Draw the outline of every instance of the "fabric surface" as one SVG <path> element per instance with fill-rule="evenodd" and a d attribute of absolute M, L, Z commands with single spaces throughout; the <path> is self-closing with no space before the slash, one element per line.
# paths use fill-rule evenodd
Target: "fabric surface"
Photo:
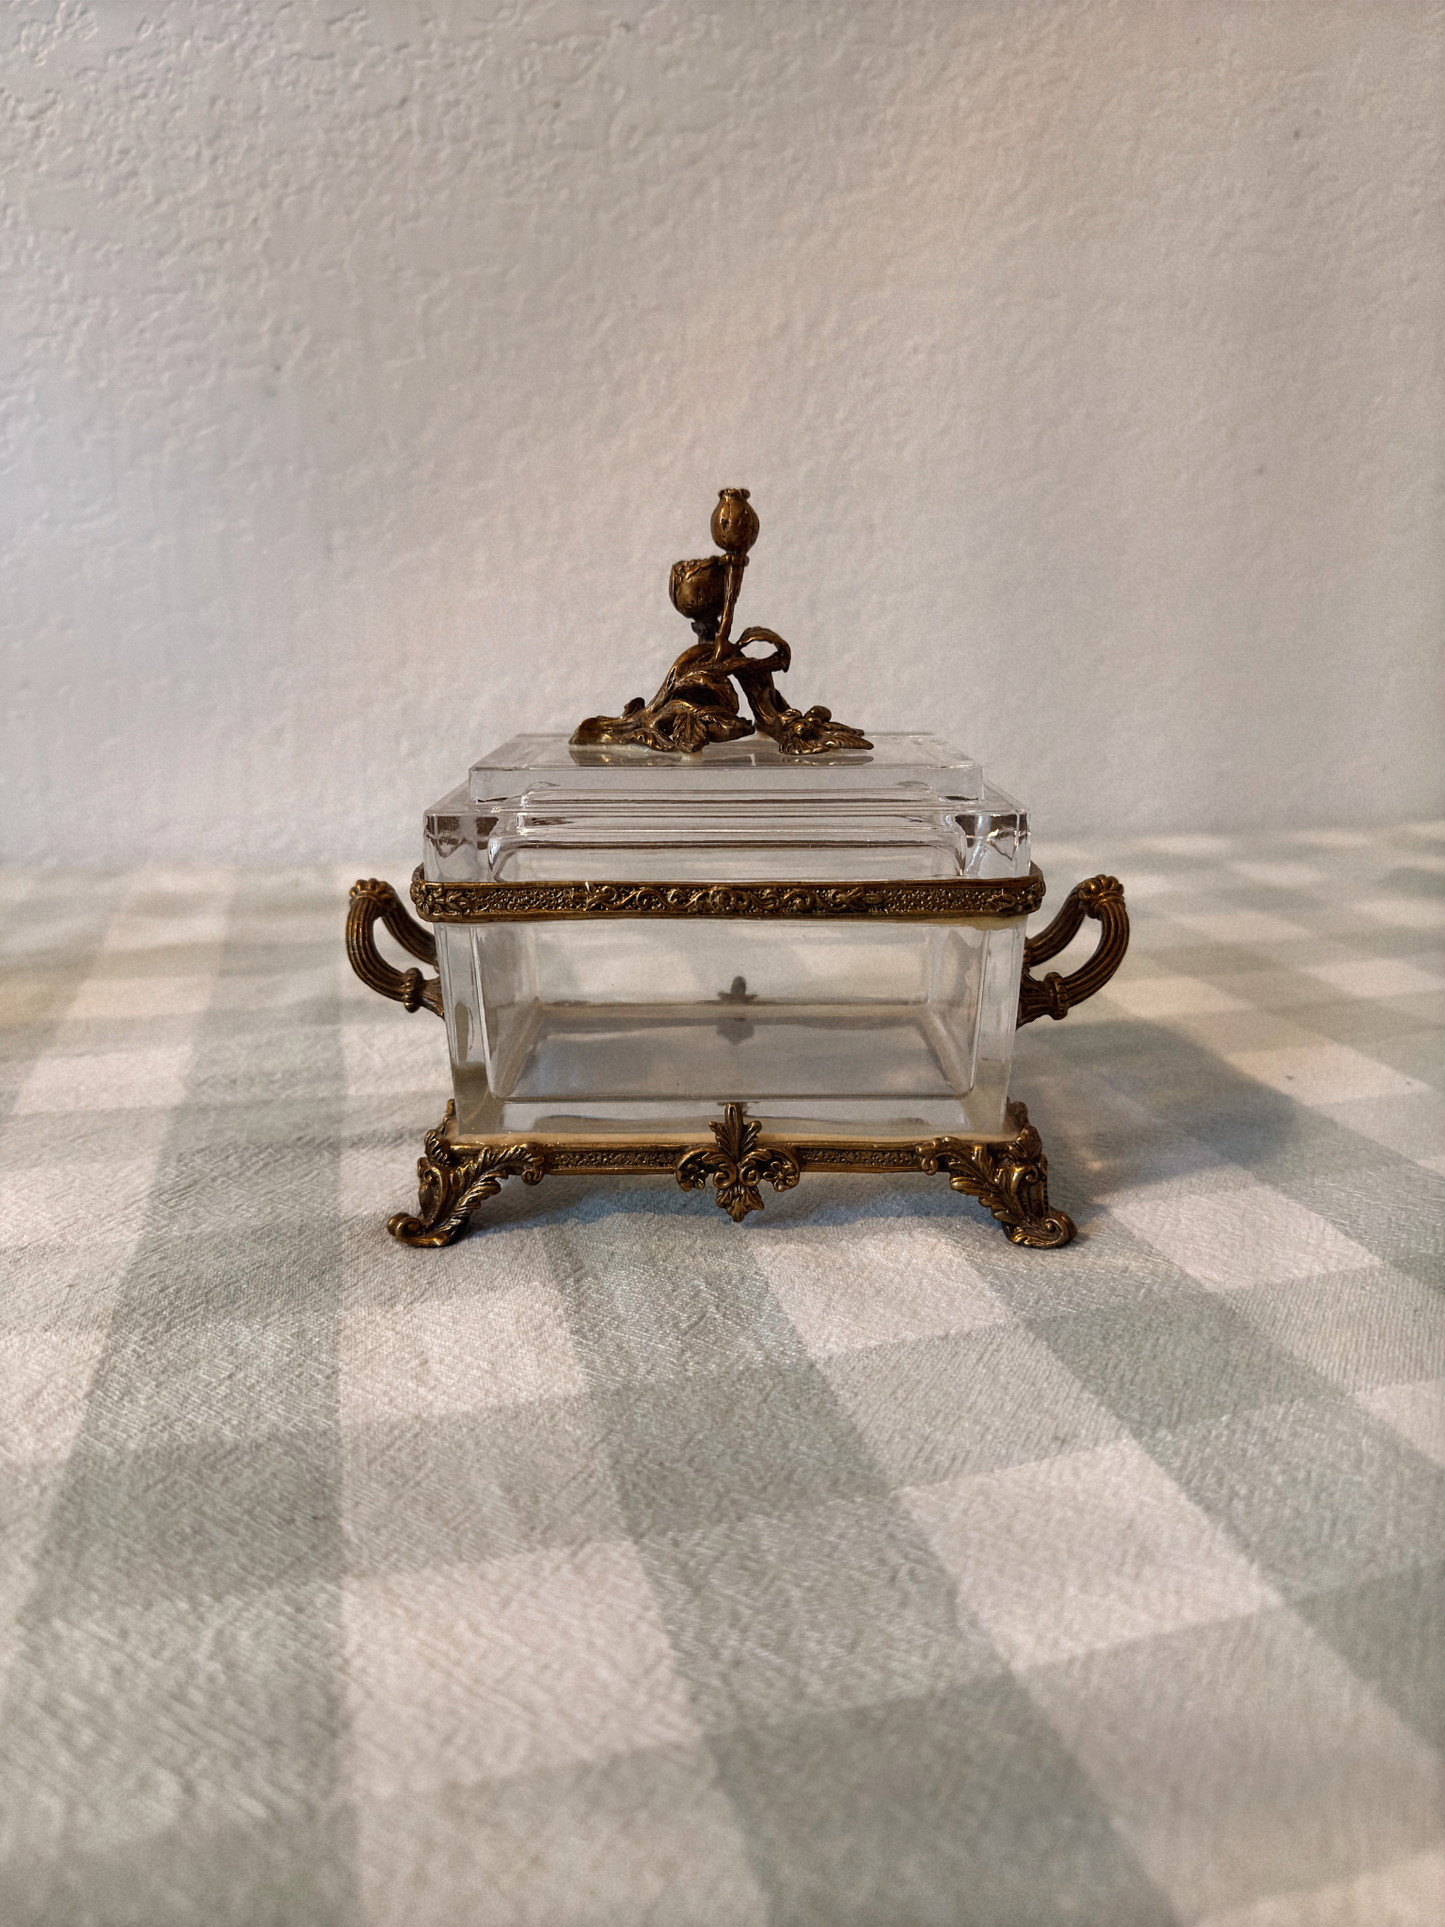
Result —
<path fill-rule="evenodd" d="M 370 1923 L 383 1927 L 1081 1922 L 1082 1927 L 1436 1927 L 1445 1914 L 1445 825 L 1277 840 L 1200 838 L 1041 853 L 1055 908 L 1070 882 L 1103 867 L 1125 879 L 1137 934 L 1120 976 L 1090 1006 L 1021 1034 L 1013 1083 L 1045 1135 L 1055 1199 L 1081 1222 L 1072 1248 L 1024 1252 L 941 1179 L 805 1179 L 742 1226 L 665 1180 L 509 1185 L 451 1250 L 409 1251 L 385 1236 L 384 1215 L 415 1202 L 414 1159 L 447 1094 L 443 1027 L 366 993 L 343 964 L 343 880 L 330 871 L 4 875 L 3 1595 L 0 1599 L 0 1920 L 27 1923 Z"/>

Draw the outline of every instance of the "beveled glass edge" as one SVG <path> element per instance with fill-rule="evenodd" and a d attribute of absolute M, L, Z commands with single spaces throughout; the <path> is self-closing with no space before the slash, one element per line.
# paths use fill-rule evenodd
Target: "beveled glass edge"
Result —
<path fill-rule="evenodd" d="M 828 884 L 812 882 L 648 882 L 569 881 L 512 883 L 487 881 L 435 882 L 427 880 L 420 865 L 412 877 L 411 898 L 419 916 L 430 923 L 672 918 L 865 919 L 944 922 L 985 920 L 999 923 L 1027 917 L 1039 908 L 1045 895 L 1045 879 L 1035 863 L 1027 876 L 997 879 L 961 878 Z"/>

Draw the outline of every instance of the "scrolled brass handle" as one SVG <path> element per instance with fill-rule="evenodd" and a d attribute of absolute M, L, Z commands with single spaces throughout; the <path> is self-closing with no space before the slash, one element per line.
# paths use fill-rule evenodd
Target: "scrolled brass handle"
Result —
<path fill-rule="evenodd" d="M 1039 935 L 1025 942 L 1017 1024 L 1021 1026 L 1045 1014 L 1058 1021 L 1072 1008 L 1097 992 L 1111 979 L 1127 949 L 1130 930 L 1122 883 L 1110 875 L 1099 875 L 1082 882 L 1071 891 L 1058 915 Z M 1095 951 L 1083 966 L 1066 977 L 1055 970 L 1040 981 L 1031 975 L 1032 967 L 1060 954 L 1076 936 L 1086 916 L 1100 922 L 1101 932 Z"/>
<path fill-rule="evenodd" d="M 351 888 L 346 927 L 347 956 L 356 974 L 368 987 L 414 1011 L 423 1005 L 439 1016 L 444 1015 L 439 977 L 424 978 L 420 969 L 400 971 L 384 961 L 375 944 L 374 925 L 379 919 L 397 942 L 411 955 L 432 966 L 437 962 L 435 938 L 408 915 L 391 885 L 378 879 L 360 879 Z"/>

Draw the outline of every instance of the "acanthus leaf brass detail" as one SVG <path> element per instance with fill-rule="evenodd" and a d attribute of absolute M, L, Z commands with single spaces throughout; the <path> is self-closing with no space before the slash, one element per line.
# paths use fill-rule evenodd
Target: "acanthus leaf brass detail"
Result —
<path fill-rule="evenodd" d="M 1044 880 L 1035 866 L 1028 876 L 1002 879 L 963 878 L 884 881 L 854 884 L 625 882 L 431 882 L 417 868 L 410 893 L 418 914 L 429 922 L 457 922 L 678 917 L 761 918 L 868 918 L 925 921 L 973 918 L 1016 918 L 1033 913 L 1044 899 Z"/>
<path fill-rule="evenodd" d="M 539 1183 L 546 1169 L 542 1153 L 525 1143 L 470 1150 L 453 1144 L 449 1132 L 455 1116 L 455 1102 L 449 1100 L 443 1122 L 426 1135 L 424 1157 L 418 1161 L 419 1214 L 396 1213 L 388 1221 L 388 1230 L 397 1240 L 415 1247 L 443 1247 L 461 1237 L 476 1206 L 499 1191 L 504 1178 L 519 1175 L 526 1184 Z"/>
<path fill-rule="evenodd" d="M 759 625 L 747 629 L 734 641 L 730 631 L 749 550 L 758 537 L 759 523 L 746 489 L 722 489 L 711 519 L 711 533 L 723 554 L 675 563 L 668 588 L 673 605 L 691 622 L 699 641 L 676 659 L 650 703 L 634 697 L 619 716 L 589 716 L 570 738 L 577 745 L 630 746 L 674 753 L 699 753 L 708 743 L 732 741 L 756 732 L 773 739 L 784 756 L 809 756 L 840 750 L 869 750 L 873 744 L 858 730 L 835 721 L 828 707 L 815 706 L 803 713 L 787 704 L 774 687 L 773 677 L 790 669 L 791 647 L 778 633 Z M 772 653 L 755 659 L 744 652 L 753 641 L 768 644 Z M 753 721 L 741 715 L 738 690 L 747 698 Z"/>
<path fill-rule="evenodd" d="M 1019 1027 L 1045 1015 L 1059 1021 L 1073 1007 L 1095 994 L 1111 979 L 1127 951 L 1130 929 L 1122 884 L 1118 879 L 1103 873 L 1080 883 L 1070 892 L 1056 917 L 1040 934 L 1026 942 L 1017 1021 Z M 1085 964 L 1067 977 L 1052 971 L 1041 981 L 1031 976 L 1032 967 L 1060 954 L 1075 937 L 1086 917 L 1099 921 L 1101 928 L 1097 947 Z"/>
<path fill-rule="evenodd" d="M 1064 1212 L 1050 1209 L 1047 1190 L 1047 1163 L 1037 1129 L 1029 1123 L 1023 1103 L 1010 1103 L 1007 1113 L 1016 1133 L 1012 1140 L 1002 1144 L 947 1137 L 921 1143 L 916 1150 L 919 1166 L 925 1173 L 948 1172 L 951 1189 L 978 1198 L 1005 1229 L 1012 1243 L 1035 1248 L 1054 1248 L 1070 1242 L 1077 1232 L 1073 1222 Z"/>
<path fill-rule="evenodd" d="M 677 1182 L 685 1190 L 705 1188 L 711 1175 L 718 1205 L 738 1223 L 750 1212 L 764 1208 L 759 1186 L 766 1180 L 779 1192 L 797 1185 L 802 1172 L 795 1154 L 783 1145 L 759 1146 L 760 1124 L 746 1116 L 743 1105 L 728 1103 L 722 1120 L 709 1124 L 717 1145 L 689 1150 L 676 1163 Z"/>
<path fill-rule="evenodd" d="M 417 968 L 402 972 L 387 964 L 375 947 L 374 925 L 379 919 L 399 944 L 420 961 L 435 966 L 437 962 L 435 938 L 408 915 L 391 885 L 378 879 L 360 879 L 351 888 L 346 928 L 346 951 L 353 970 L 368 987 L 414 1011 L 423 1005 L 439 1016 L 444 1016 L 440 978 L 425 979 Z"/>

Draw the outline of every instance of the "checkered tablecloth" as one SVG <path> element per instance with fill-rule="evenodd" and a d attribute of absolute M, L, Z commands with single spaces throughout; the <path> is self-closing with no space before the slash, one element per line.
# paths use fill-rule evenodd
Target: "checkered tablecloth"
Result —
<path fill-rule="evenodd" d="M 666 1181 L 509 1186 L 449 1251 L 408 1251 L 385 1236 L 385 1213 L 414 1203 L 414 1159 L 447 1094 L 443 1027 L 365 993 L 342 961 L 343 881 L 329 870 L 3 876 L 3 1590 L 0 1594 L 0 1922 L 209 1927 L 569 1927 L 1074 1923 L 1081 1927 L 1441 1927 L 1445 1891 L 1445 827 L 1274 839 L 1192 838 L 1039 852 L 1054 891 L 1100 868 L 1125 878 L 1137 934 L 1120 976 L 1089 1007 L 1021 1034 L 1015 1070 L 1081 1238 L 1061 1252 L 1020 1251 L 942 1180 L 805 1180 L 742 1226 Z"/>

